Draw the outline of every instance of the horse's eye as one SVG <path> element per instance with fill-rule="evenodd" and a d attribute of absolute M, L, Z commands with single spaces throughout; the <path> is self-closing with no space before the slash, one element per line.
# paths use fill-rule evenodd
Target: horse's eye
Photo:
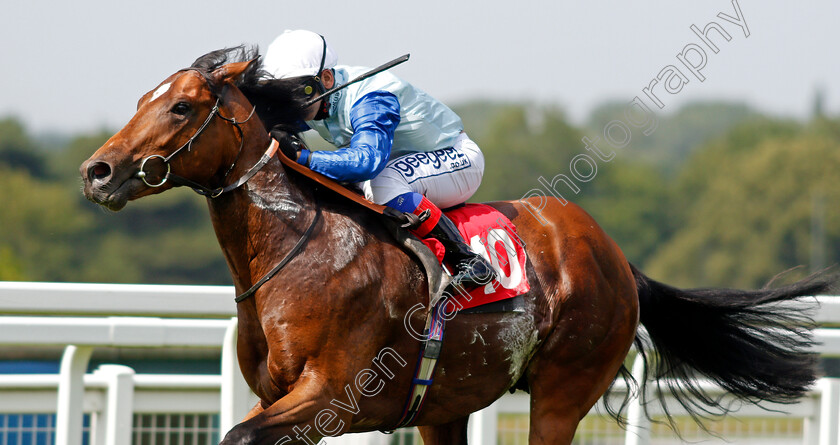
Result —
<path fill-rule="evenodd" d="M 171 112 L 178 115 L 186 115 L 190 110 L 190 106 L 188 103 L 184 102 L 179 102 L 172 107 Z"/>

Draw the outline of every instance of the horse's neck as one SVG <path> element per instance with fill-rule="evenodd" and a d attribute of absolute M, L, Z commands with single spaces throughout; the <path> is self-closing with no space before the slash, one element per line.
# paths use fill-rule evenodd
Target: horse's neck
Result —
<path fill-rule="evenodd" d="M 247 183 L 228 194 L 216 199 L 208 199 L 211 217 L 219 242 L 232 273 L 238 293 L 244 291 L 260 278 L 252 273 L 257 270 L 267 270 L 264 263 L 279 260 L 290 251 L 311 222 L 315 212 L 315 205 L 311 193 L 297 187 L 285 174 L 280 162 L 275 159 L 271 161 Z"/>

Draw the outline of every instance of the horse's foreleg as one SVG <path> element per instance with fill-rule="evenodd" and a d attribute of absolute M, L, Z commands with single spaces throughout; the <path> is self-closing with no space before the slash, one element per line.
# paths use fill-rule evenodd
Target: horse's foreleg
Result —
<path fill-rule="evenodd" d="M 424 445 L 467 445 L 467 427 L 469 416 L 463 418 L 443 425 L 423 426 L 419 426 L 418 429 L 423 440 Z"/>
<path fill-rule="evenodd" d="M 328 397 L 322 385 L 300 385 L 287 395 L 265 409 L 259 403 L 249 414 L 249 418 L 236 426 L 227 433 L 221 445 L 250 445 L 273 444 L 280 445 L 297 443 L 317 444 L 324 434 L 336 434 L 345 429 L 350 417 L 347 413 L 329 404 L 330 397 Z"/>

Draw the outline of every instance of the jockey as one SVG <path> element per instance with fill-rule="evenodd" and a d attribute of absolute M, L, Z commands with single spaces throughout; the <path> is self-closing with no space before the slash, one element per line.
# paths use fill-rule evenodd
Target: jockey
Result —
<path fill-rule="evenodd" d="M 444 262 L 455 269 L 454 280 L 467 287 L 488 284 L 496 275 L 488 261 L 470 249 L 454 224 L 440 209 L 462 204 L 476 192 L 483 176 L 484 160 L 479 147 L 464 133 L 461 119 L 450 108 L 419 89 L 387 72 L 382 72 L 336 92 L 316 103 L 305 111 L 301 130 L 313 129 L 328 142 L 337 147 L 336 151 L 310 151 L 306 148 L 286 151 L 300 164 L 337 181 L 357 183 L 370 201 L 407 213 L 429 216 L 411 232 L 421 238 L 429 236 L 437 238 L 445 248 Z M 320 94 L 366 72 L 368 68 L 337 65 L 337 55 L 322 36 L 306 30 L 286 30 L 268 46 L 262 68 L 275 79 L 308 78 L 307 94 Z"/>

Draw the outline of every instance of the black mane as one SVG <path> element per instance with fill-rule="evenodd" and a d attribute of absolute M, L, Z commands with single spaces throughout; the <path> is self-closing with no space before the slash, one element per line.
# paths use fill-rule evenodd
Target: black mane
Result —
<path fill-rule="evenodd" d="M 190 67 L 202 73 L 208 80 L 212 88 L 219 89 L 219 85 L 214 85 L 209 74 L 214 70 L 226 64 L 255 60 L 237 81 L 236 85 L 256 108 L 256 112 L 268 131 L 275 127 L 294 133 L 299 132 L 298 123 L 303 120 L 304 112 L 304 104 L 308 98 L 303 91 L 305 84 L 303 78 L 274 79 L 269 73 L 264 70 L 258 47 L 241 45 L 235 47 L 216 50 L 208 53 L 196 59 Z"/>

